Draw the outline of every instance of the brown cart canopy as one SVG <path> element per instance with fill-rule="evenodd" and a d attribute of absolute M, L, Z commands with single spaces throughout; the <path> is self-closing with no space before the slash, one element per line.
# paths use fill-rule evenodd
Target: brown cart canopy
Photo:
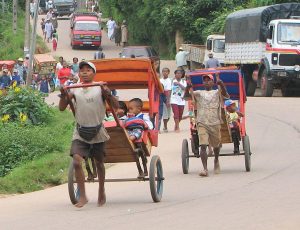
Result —
<path fill-rule="evenodd" d="M 268 30 L 268 26 L 271 20 L 280 19 L 287 19 L 292 17 L 290 16 L 300 16 L 300 3 L 286 3 L 282 4 L 279 4 L 237 11 L 227 16 L 225 27 L 225 35 L 226 43 L 256 42 L 266 42 Z"/>

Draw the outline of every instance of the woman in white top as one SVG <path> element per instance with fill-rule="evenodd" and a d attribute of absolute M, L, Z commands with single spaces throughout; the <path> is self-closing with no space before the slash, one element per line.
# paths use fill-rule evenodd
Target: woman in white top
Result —
<path fill-rule="evenodd" d="M 177 70 L 174 72 L 175 76 L 174 80 L 172 82 L 170 103 L 173 111 L 175 124 L 175 132 L 180 132 L 179 125 L 179 124 L 182 119 L 182 117 L 185 105 L 185 100 L 183 99 L 184 95 L 184 92 L 187 85 L 185 80 L 182 78 L 183 74 L 183 71 L 181 70 Z"/>

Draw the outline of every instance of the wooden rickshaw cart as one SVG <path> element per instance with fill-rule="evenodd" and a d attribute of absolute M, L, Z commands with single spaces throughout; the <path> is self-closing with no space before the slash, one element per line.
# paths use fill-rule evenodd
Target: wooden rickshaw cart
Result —
<path fill-rule="evenodd" d="M 112 113 L 115 121 L 105 121 L 103 124 L 110 136 L 110 140 L 106 142 L 105 148 L 106 154 L 104 161 L 106 163 L 116 163 L 131 162 L 136 164 L 139 175 L 143 175 L 143 172 L 148 171 L 149 175 L 140 176 L 133 178 L 126 178 L 106 179 L 105 182 L 143 181 L 149 181 L 152 198 L 155 203 L 161 201 L 163 190 L 163 180 L 164 182 L 162 163 L 158 155 L 152 155 L 149 170 L 147 168 L 147 159 L 151 154 L 152 147 L 158 145 L 158 125 L 159 93 L 163 92 L 162 86 L 150 60 L 146 59 L 104 59 L 91 61 L 95 64 L 97 71 L 94 81 L 99 82 L 105 82 L 110 89 L 148 89 L 148 97 L 149 101 L 143 101 L 143 113 L 148 113 L 154 124 L 154 130 L 144 130 L 141 139 L 134 142 L 130 141 L 126 130 L 123 121 L 119 120 L 111 105 L 107 104 L 107 113 Z M 75 180 L 73 164 L 71 163 L 69 168 L 68 187 L 70 199 L 73 204 L 77 204 L 80 191 Z M 93 159 L 89 159 L 87 168 L 92 168 L 96 170 L 92 163 Z M 87 176 L 85 182 L 94 182 L 99 181 L 95 178 L 89 181 Z M 73 88 L 79 86 L 73 85 L 65 88 Z M 90 86 L 100 86 L 97 83 Z M 96 175 L 94 170 L 93 174 Z"/>
<path fill-rule="evenodd" d="M 54 58 L 54 57 L 48 54 L 35 54 L 34 57 L 34 73 L 38 73 L 38 79 L 33 79 L 36 81 L 42 80 L 40 79 L 44 76 L 45 76 L 49 83 L 51 91 L 52 93 L 55 89 L 55 84 L 54 79 L 56 68 L 57 61 Z"/>
<path fill-rule="evenodd" d="M 215 79 L 215 74 L 218 72 L 222 81 L 223 81 L 231 100 L 235 102 L 239 109 L 239 111 L 245 115 L 245 109 L 246 97 L 244 83 L 240 70 L 224 68 L 216 70 L 208 69 L 194 71 L 189 73 L 189 79 L 191 82 L 193 90 L 204 90 L 203 83 L 203 75 L 212 74 Z M 239 124 L 238 133 L 237 133 L 229 126 L 228 117 L 225 110 L 224 105 L 221 110 L 223 123 L 221 127 L 221 141 L 222 145 L 229 143 L 235 144 L 239 146 L 240 142 L 242 143 L 242 150 L 238 151 L 239 152 L 222 153 L 222 149 L 219 156 L 239 156 L 243 155 L 245 159 L 245 168 L 248 173 L 251 169 L 251 154 L 249 137 L 246 132 L 246 116 L 240 118 Z M 192 154 L 189 153 L 189 149 L 188 140 L 184 139 L 182 143 L 182 152 L 181 156 L 182 160 L 182 169 L 184 174 L 188 174 L 189 168 L 189 158 L 199 158 L 199 147 L 200 147 L 199 143 L 198 134 L 196 126 L 196 118 L 191 116 L 190 123 L 191 123 L 190 128 L 191 135 L 190 142 Z M 214 89 L 218 88 L 215 84 Z M 192 108 L 194 109 L 194 115 L 196 108 Z"/>

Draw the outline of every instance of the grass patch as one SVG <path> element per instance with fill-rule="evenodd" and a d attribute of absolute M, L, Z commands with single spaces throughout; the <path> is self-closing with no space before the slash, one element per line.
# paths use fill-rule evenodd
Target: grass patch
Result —
<path fill-rule="evenodd" d="M 22 193 L 34 191 L 42 189 L 46 187 L 60 184 L 66 182 L 66 173 L 70 159 L 69 154 L 69 150 L 74 124 L 74 120 L 71 113 L 69 111 L 61 112 L 54 108 L 53 115 L 48 124 L 38 128 L 39 129 L 30 129 L 30 133 L 32 142 L 28 142 L 26 148 L 21 148 L 20 154 L 21 160 L 29 149 L 34 153 L 35 157 L 22 162 L 5 176 L 0 178 L 0 193 L 4 194 L 17 193 Z M 21 136 L 16 138 L 21 139 L 24 132 L 24 126 L 14 131 L 15 136 L 20 132 Z"/>

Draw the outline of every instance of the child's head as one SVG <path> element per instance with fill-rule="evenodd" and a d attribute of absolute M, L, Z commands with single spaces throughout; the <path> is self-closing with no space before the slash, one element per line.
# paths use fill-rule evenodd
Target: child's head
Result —
<path fill-rule="evenodd" d="M 43 74 L 41 79 L 43 80 L 46 80 L 46 76 L 44 75 Z"/>
<path fill-rule="evenodd" d="M 182 79 L 181 78 L 184 76 L 184 72 L 181 70 L 177 70 L 179 69 L 175 70 L 174 75 L 175 73 L 175 77 L 178 81 Z"/>
<path fill-rule="evenodd" d="M 162 70 L 162 74 L 164 78 L 168 78 L 168 76 L 170 73 L 170 69 L 166 67 L 165 66 Z"/>
<path fill-rule="evenodd" d="M 131 113 L 135 115 L 139 114 L 142 110 L 143 106 L 143 101 L 139 98 L 134 98 L 130 100 L 128 106 L 129 113 Z"/>
<path fill-rule="evenodd" d="M 79 78 L 76 74 L 73 78 L 73 82 L 76 83 L 78 82 Z"/>
<path fill-rule="evenodd" d="M 237 109 L 236 104 L 233 100 L 226 100 L 225 102 L 226 110 L 231 113 L 237 112 L 236 111 Z"/>
<path fill-rule="evenodd" d="M 118 117 L 122 117 L 127 114 L 128 110 L 126 103 L 123 101 L 119 101 L 119 107 L 117 111 L 117 113 Z"/>

